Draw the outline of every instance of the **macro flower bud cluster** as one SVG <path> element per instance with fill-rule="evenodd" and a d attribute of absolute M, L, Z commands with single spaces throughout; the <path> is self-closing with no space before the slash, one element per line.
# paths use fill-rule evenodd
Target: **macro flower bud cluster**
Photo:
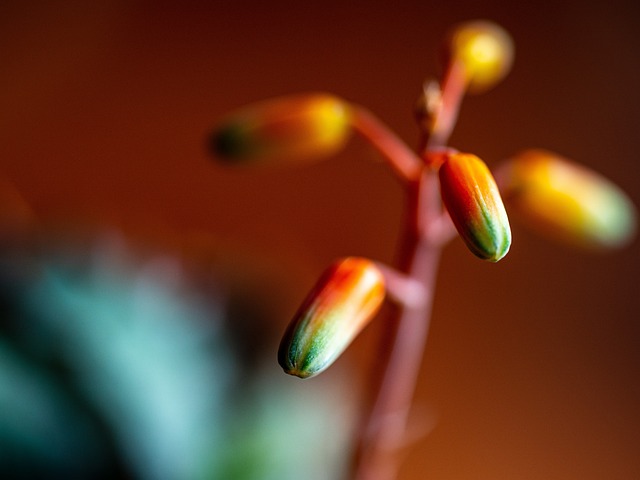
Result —
<path fill-rule="evenodd" d="M 491 263 L 503 259 L 511 247 L 512 234 L 507 213 L 537 230 L 573 244 L 602 248 L 619 247 L 629 242 L 635 232 L 636 213 L 632 203 L 618 187 L 600 175 L 550 152 L 530 150 L 513 157 L 497 170 L 495 179 L 488 166 L 474 154 L 458 152 L 447 143 L 455 123 L 462 98 L 468 93 L 480 93 L 492 88 L 506 76 L 513 63 L 513 42 L 506 31 L 491 22 L 476 21 L 461 24 L 451 31 L 441 49 L 442 77 L 425 84 L 416 113 L 422 136 L 418 153 L 411 150 L 371 113 L 361 107 L 325 93 L 302 94 L 278 98 L 249 106 L 224 118 L 211 134 L 209 147 L 216 158 L 227 164 L 262 163 L 271 164 L 324 158 L 341 150 L 352 131 L 359 133 L 379 151 L 410 193 L 409 231 L 418 232 L 414 247 L 440 249 L 457 233 L 474 255 Z M 285 372 L 303 378 L 317 375 L 334 362 L 375 315 L 387 295 L 406 309 L 427 308 L 428 302 L 415 298 L 431 294 L 428 280 L 414 278 L 402 271 L 384 267 L 366 258 L 346 257 L 330 266 L 309 294 L 287 328 L 278 353 L 278 360 Z M 426 184 L 431 190 L 429 196 L 420 191 Z M 421 257 L 411 254 L 412 262 Z"/>

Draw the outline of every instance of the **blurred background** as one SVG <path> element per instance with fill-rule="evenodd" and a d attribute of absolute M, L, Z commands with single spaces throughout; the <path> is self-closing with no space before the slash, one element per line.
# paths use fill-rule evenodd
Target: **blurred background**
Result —
<path fill-rule="evenodd" d="M 0 173 L 2 177 L 4 337 L 0 352 L 7 366 L 0 388 L 3 405 L 28 405 L 24 421 L 5 427 L 5 445 L 21 445 L 16 437 L 50 438 L 45 422 L 80 411 L 90 412 L 74 421 L 79 427 L 57 444 L 93 446 L 102 460 L 68 467 L 83 473 L 107 464 L 119 475 L 140 478 L 200 478 L 176 459 L 169 470 L 148 460 L 176 448 L 174 444 L 151 445 L 148 437 L 171 435 L 175 410 L 207 412 L 178 424 L 204 427 L 182 430 L 216 452 L 205 469 L 217 478 L 291 478 L 256 461 L 255 472 L 234 470 L 250 452 L 275 459 L 277 441 L 255 446 L 258 425 L 265 425 L 264 437 L 317 438 L 320 445 L 331 444 L 331 432 L 310 430 L 334 420 L 338 437 L 348 431 L 346 408 L 358 401 L 349 385 L 366 381 L 381 329 L 374 323 L 325 377 L 303 382 L 280 374 L 275 358 L 277 339 L 304 294 L 329 261 L 346 254 L 393 261 L 403 201 L 401 189 L 370 148 L 357 138 L 333 160 L 295 168 L 227 169 L 213 163 L 204 149 L 206 134 L 224 113 L 256 100 L 294 92 L 329 91 L 370 108 L 412 145 L 417 136 L 411 112 L 423 81 L 436 73 L 436 47 L 449 26 L 460 21 L 485 17 L 504 25 L 516 42 L 516 60 L 512 74 L 492 92 L 466 99 L 451 144 L 495 164 L 520 150 L 535 147 L 551 149 L 599 171 L 615 181 L 640 205 L 640 52 L 637 6 L 631 1 L 455 2 L 128 2 L 24 2 L 5 0 L 0 5 Z M 416 417 L 434 419 L 433 429 L 408 452 L 401 479 L 640 479 L 640 307 L 638 242 L 616 252 L 593 255 L 552 244 L 519 228 L 516 222 L 511 253 L 497 266 L 478 261 L 456 240 L 445 251 L 437 288 L 434 316 L 416 400 Z M 220 348 L 207 348 L 194 360 L 194 348 L 175 349 L 176 366 L 160 393 L 139 379 L 150 374 L 114 375 L 141 407 L 110 408 L 109 403 L 132 405 L 132 399 L 115 400 L 88 379 L 126 370 L 128 365 L 155 365 L 163 349 L 138 360 L 121 352 L 141 352 L 150 335 L 160 335 L 158 346 L 179 337 L 185 315 L 166 313 L 165 331 L 146 323 L 172 308 L 134 309 L 123 315 L 138 326 L 139 343 L 111 351 L 125 336 L 104 328 L 121 317 L 104 309 L 141 293 L 127 284 L 152 285 L 142 293 L 198 312 L 185 338 L 218 338 L 221 346 L 250 342 L 265 355 L 249 366 L 230 368 L 248 355 L 239 347 L 219 358 Z M 34 403 L 40 388 L 16 387 L 36 355 L 38 370 L 71 384 L 56 407 Z M 99 332 L 68 343 L 80 328 L 56 324 L 62 314 L 98 320 Z M 232 425 L 212 405 L 188 406 L 194 398 L 218 398 L 237 419 L 276 418 Z M 281 458 L 324 459 L 307 439 L 306 448 Z M 254 376 L 258 369 L 286 397 L 269 403 L 272 393 Z M 256 308 L 254 316 L 243 311 L 238 323 L 229 297 Z M 6 467 L 20 470 L 18 454 L 5 450 L 0 456 Z M 194 372 L 186 357 L 200 365 L 202 376 L 180 380 L 182 371 Z M 257 402 L 246 406 L 225 392 L 238 391 Z M 326 384 L 345 395 L 320 395 Z M 146 403 L 159 395 L 168 401 L 150 408 Z M 25 441 L 47 462 L 46 449 Z M 335 475 L 314 466 L 318 479 Z M 156 407 L 169 416 L 141 414 Z M 217 439 L 201 432 L 219 429 Z"/>

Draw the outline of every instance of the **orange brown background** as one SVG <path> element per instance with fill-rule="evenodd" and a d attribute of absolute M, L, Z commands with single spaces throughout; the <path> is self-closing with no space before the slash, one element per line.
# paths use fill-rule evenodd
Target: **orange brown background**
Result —
<path fill-rule="evenodd" d="M 435 47 L 451 23 L 485 17 L 501 23 L 516 39 L 516 62 L 512 74 L 495 91 L 466 99 L 452 144 L 494 164 L 523 148 L 544 147 L 572 157 L 616 180 L 640 206 L 640 34 L 638 9 L 633 1 L 463 2 L 249 2 L 1 2 L 0 14 L 0 174 L 15 185 L 42 221 L 115 225 L 129 232 L 162 241 L 191 238 L 265 260 L 267 278 L 282 279 L 281 329 L 315 275 L 334 257 L 354 254 L 392 261 L 403 193 L 368 146 L 356 138 L 341 155 L 323 163 L 288 169 L 228 170 L 212 164 L 203 148 L 206 132 L 223 113 L 249 102 L 291 92 L 326 90 L 369 107 L 410 143 L 417 137 L 411 111 L 423 79 L 435 73 Z M 528 479 L 640 479 L 640 303 L 638 242 L 614 254 L 590 255 L 547 243 L 515 226 L 512 251 L 503 262 L 493 266 L 474 259 L 458 240 L 445 251 L 438 285 L 433 323 L 416 403 L 438 417 L 435 428 L 410 451 L 401 479 L 471 480 Z M 374 352 L 378 328 L 373 325 L 337 369 L 364 373 Z"/>

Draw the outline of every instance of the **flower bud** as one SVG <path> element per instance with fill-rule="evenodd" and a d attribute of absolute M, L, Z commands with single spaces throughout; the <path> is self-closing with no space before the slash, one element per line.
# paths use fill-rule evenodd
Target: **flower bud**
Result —
<path fill-rule="evenodd" d="M 443 64 L 446 69 L 450 69 L 454 64 L 462 69 L 468 91 L 472 93 L 481 93 L 491 88 L 505 77 L 510 70 L 513 62 L 514 52 L 513 42 L 509 34 L 501 27 L 491 22 L 485 21 L 473 21 L 458 25 L 446 38 L 443 48 Z"/>
<path fill-rule="evenodd" d="M 385 297 L 385 287 L 383 275 L 373 262 L 363 258 L 349 257 L 338 261 L 328 268 L 307 297 L 289 325 L 281 342 L 278 354 L 278 361 L 286 373 L 303 378 L 314 376 L 329 367 L 341 354 L 378 311 Z"/>
<path fill-rule="evenodd" d="M 345 101 L 331 95 L 318 93 L 295 95 L 268 100 L 243 108 L 224 119 L 210 137 L 210 149 L 218 159 L 231 163 L 276 160 L 280 161 L 314 159 L 321 158 L 337 152 L 344 144 L 350 131 L 350 110 Z"/>
<path fill-rule="evenodd" d="M 529 150 L 518 155 L 502 168 L 498 174 L 505 200 L 520 220 L 541 233 L 558 240 L 589 248 L 608 248 L 622 246 L 632 238 L 635 231 L 635 210 L 630 200 L 621 189 L 598 173 L 570 161 L 551 152 L 540 150 Z"/>
<path fill-rule="evenodd" d="M 511 232 L 507 215 L 496 184 L 490 171 L 483 161 L 471 154 L 453 153 L 444 161 L 439 171 L 442 200 L 457 230 L 469 249 L 478 257 L 495 263 L 505 256 L 509 249 L 511 241 Z"/>

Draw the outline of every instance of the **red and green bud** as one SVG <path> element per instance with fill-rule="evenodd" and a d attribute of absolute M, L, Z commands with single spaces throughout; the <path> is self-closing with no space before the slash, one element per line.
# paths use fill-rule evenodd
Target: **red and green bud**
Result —
<path fill-rule="evenodd" d="M 336 262 L 326 270 L 305 300 L 289 325 L 281 342 L 278 354 L 278 361 L 286 373 L 303 378 L 314 376 L 326 369 L 335 361 L 376 314 L 381 306 L 385 296 L 385 283 L 383 275 L 374 262 L 364 258 L 348 257 Z"/>
<path fill-rule="evenodd" d="M 598 173 L 555 154 L 544 150 L 528 150 L 514 157 L 498 173 L 501 188 L 509 207 L 524 224 L 545 235 L 564 242 L 589 248 L 609 248 L 622 246 L 632 238 L 636 227 L 636 215 L 634 205 L 620 188 Z"/>
<path fill-rule="evenodd" d="M 509 34 L 501 27 L 491 22 L 485 21 L 472 21 L 458 25 L 447 37 L 443 47 L 442 57 L 445 69 L 449 70 L 452 68 L 461 69 L 467 91 L 474 93 L 480 93 L 491 88 L 505 77 L 510 70 L 513 62 L 514 52 L 513 42 Z"/>
<path fill-rule="evenodd" d="M 344 144 L 351 130 L 351 112 L 347 103 L 331 95 L 319 93 L 294 95 L 269 100 L 248 106 L 230 115 L 220 123 L 210 137 L 210 149 L 219 160 L 238 164 L 256 161 L 292 161 L 318 159 L 336 153 Z"/>
<path fill-rule="evenodd" d="M 442 200 L 458 232 L 472 253 L 485 260 L 497 262 L 507 254 L 511 243 L 511 232 L 508 219 L 498 188 L 492 175 L 485 163 L 474 155 L 462 153 L 449 154 L 441 166 L 439 172 Z"/>

